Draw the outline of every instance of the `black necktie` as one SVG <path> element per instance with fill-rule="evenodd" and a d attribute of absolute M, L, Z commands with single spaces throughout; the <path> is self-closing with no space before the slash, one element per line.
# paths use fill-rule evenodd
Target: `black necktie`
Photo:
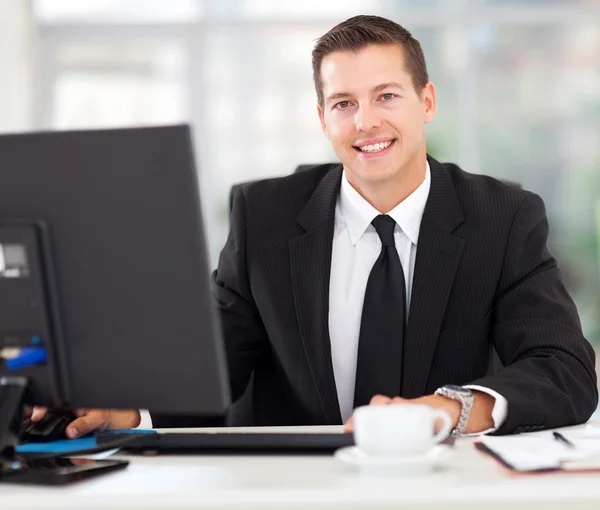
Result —
<path fill-rule="evenodd" d="M 405 283 L 403 271 L 394 240 L 395 221 L 387 215 L 379 215 L 372 222 L 382 242 L 382 250 L 370 273 L 366 288 L 360 329 L 354 402 L 354 407 L 368 404 L 371 398 L 378 393 L 392 397 L 400 395 L 404 327 L 405 323 Z"/>

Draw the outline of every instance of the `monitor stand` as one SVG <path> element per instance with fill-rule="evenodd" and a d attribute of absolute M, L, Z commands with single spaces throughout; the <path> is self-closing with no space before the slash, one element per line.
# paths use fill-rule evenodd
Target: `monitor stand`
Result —
<path fill-rule="evenodd" d="M 23 425 L 24 411 L 23 403 L 28 384 L 27 377 L 0 377 L 0 483 L 23 483 L 47 485 L 62 485 L 100 474 L 114 471 L 126 467 L 129 462 L 110 460 L 99 460 L 80 458 L 73 458 L 49 455 L 21 455 L 15 452 Z"/>

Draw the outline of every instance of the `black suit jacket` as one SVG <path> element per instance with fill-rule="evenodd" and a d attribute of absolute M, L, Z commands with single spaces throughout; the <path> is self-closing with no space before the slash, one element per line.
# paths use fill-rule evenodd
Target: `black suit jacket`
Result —
<path fill-rule="evenodd" d="M 498 434 L 568 425 L 588 420 L 598 402 L 594 352 L 582 333 L 576 309 L 563 284 L 555 261 L 546 248 L 548 229 L 544 205 L 538 195 L 510 187 L 490 177 L 468 174 L 455 165 L 441 164 L 430 157 L 431 188 L 421 224 L 408 324 L 404 340 L 402 396 L 410 398 L 432 393 L 442 384 L 478 384 L 495 390 L 508 399 L 508 416 Z M 329 284 L 336 200 L 340 189 L 342 166 L 323 164 L 305 172 L 250 184 L 239 189 L 233 204 L 231 230 L 213 278 L 213 289 L 221 312 L 233 398 L 240 399 L 253 375 L 252 399 L 234 413 L 233 424 L 276 425 L 342 424 L 334 377 L 328 328 Z M 494 346 L 504 367 L 495 374 L 489 373 L 490 347 Z"/>

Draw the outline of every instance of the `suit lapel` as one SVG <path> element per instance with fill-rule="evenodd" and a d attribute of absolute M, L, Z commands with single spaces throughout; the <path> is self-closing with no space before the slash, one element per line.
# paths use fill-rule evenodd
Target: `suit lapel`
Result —
<path fill-rule="evenodd" d="M 329 424 L 341 424 L 341 417 L 333 370 L 328 324 L 329 306 L 329 289 L 335 214 L 335 207 L 341 182 L 342 167 L 340 165 L 329 171 L 316 188 L 311 198 L 299 216 L 298 223 L 305 229 L 305 233 L 289 240 L 291 272 L 293 292 L 299 327 L 304 349 L 324 412 L 324 417 Z"/>
<path fill-rule="evenodd" d="M 465 243 L 464 239 L 455 236 L 451 233 L 463 220 L 462 211 L 451 178 L 441 164 L 429 157 L 431 172 L 431 187 L 420 228 L 407 329 L 405 337 L 402 394 L 406 399 L 420 396 L 424 393 L 427 380 L 446 307 Z"/>

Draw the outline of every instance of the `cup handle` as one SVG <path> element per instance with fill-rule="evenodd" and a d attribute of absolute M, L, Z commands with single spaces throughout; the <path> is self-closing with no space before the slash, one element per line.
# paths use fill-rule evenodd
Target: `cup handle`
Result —
<path fill-rule="evenodd" d="M 443 422 L 443 425 L 439 432 L 433 436 L 434 443 L 439 443 L 449 436 L 452 430 L 452 424 L 450 415 L 446 411 L 439 409 L 433 411 L 434 420 L 440 418 Z"/>

